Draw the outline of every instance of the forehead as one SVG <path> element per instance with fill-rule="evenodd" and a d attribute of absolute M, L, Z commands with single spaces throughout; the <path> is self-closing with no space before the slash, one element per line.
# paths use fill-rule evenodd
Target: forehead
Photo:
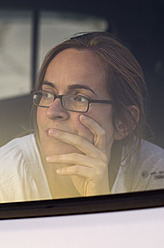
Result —
<path fill-rule="evenodd" d="M 100 71 L 104 71 L 103 64 L 99 56 L 95 53 L 87 50 L 67 49 L 66 49 L 55 56 L 51 62 L 49 64 L 47 69 L 46 74 L 52 72 L 52 71 L 57 72 L 56 70 L 58 69 L 61 72 L 62 69 L 73 70 L 73 72 L 77 71 L 86 72 L 84 73 L 90 72 L 90 74 L 98 70 L 100 74 Z"/>
<path fill-rule="evenodd" d="M 67 49 L 57 54 L 54 58 L 50 63 L 45 74 L 44 80 L 53 83 L 58 86 L 67 86 L 70 84 L 78 84 L 89 85 L 90 87 L 97 88 L 106 88 L 106 75 L 103 63 L 102 62 L 98 55 L 90 51 L 86 50 Z"/>

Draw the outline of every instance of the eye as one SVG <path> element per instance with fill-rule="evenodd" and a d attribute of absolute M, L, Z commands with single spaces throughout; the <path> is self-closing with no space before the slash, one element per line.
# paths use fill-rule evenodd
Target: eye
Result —
<path fill-rule="evenodd" d="M 88 102 L 88 98 L 85 97 L 80 95 L 75 95 L 73 98 L 74 101 L 81 102 Z"/>
<path fill-rule="evenodd" d="M 46 91 L 42 92 L 42 94 L 44 99 L 49 99 L 53 97 L 52 93 L 48 92 L 49 91 Z"/>

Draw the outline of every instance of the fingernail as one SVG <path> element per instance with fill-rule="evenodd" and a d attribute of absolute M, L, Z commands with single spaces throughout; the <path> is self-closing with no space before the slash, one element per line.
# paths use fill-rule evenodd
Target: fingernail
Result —
<path fill-rule="evenodd" d="M 46 159 L 48 162 L 51 161 L 52 157 L 51 156 L 47 156 L 49 157 L 46 157 Z"/>
<path fill-rule="evenodd" d="M 88 118 L 84 115 L 82 115 L 80 116 L 82 120 L 86 120 L 84 119 Z"/>
<path fill-rule="evenodd" d="M 56 133 L 56 130 L 54 129 L 49 129 L 49 134 L 52 135 Z"/>
<path fill-rule="evenodd" d="M 57 169 L 56 172 L 58 174 L 62 174 L 62 170 L 61 169 Z"/>

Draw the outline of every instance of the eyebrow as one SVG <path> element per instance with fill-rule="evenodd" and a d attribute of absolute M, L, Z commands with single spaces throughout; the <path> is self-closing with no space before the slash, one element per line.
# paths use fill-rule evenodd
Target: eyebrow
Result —
<path fill-rule="evenodd" d="M 56 86 L 52 83 L 47 81 L 43 81 L 41 84 L 41 88 L 43 85 L 47 85 L 50 86 L 55 89 L 56 89 Z"/>
<path fill-rule="evenodd" d="M 93 89 L 92 90 L 89 86 L 81 84 L 75 84 L 68 86 L 69 91 L 70 90 L 81 89 L 85 89 L 90 91 L 96 95 L 96 94 Z"/>
<path fill-rule="evenodd" d="M 83 89 L 88 90 L 95 94 L 96 95 L 97 95 L 94 91 L 94 90 L 89 87 L 89 86 L 81 84 L 71 84 L 73 85 L 69 85 L 68 88 L 70 90 Z M 41 86 L 46 85 L 48 85 L 55 89 L 57 89 L 55 85 L 55 84 L 52 83 L 47 81 L 43 81 L 41 85 Z"/>

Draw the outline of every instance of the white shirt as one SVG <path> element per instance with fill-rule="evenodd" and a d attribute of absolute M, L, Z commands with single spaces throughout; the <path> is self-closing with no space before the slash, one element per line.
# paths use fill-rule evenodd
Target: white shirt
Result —
<path fill-rule="evenodd" d="M 52 198 L 47 179 L 42 163 L 34 134 L 30 134 L 21 138 L 17 138 L 0 148 L 0 202 L 28 201 L 52 199 Z M 135 159 L 129 164 L 124 161 L 120 166 L 115 181 L 111 190 L 111 193 L 120 193 L 164 188 L 164 150 L 161 148 L 146 141 L 143 141 L 141 150 L 136 159 Z"/>
<path fill-rule="evenodd" d="M 117 176 L 113 186 L 112 189 L 111 193 L 122 193 L 140 191 L 153 190 L 160 189 L 164 189 L 164 149 L 147 141 L 143 140 L 142 143 L 140 152 L 138 153 L 136 158 L 132 157 L 130 163 L 126 163 L 126 161 L 123 161 L 119 168 Z"/>
<path fill-rule="evenodd" d="M 38 148 L 36 142 L 34 134 L 30 134 L 21 138 L 14 139 L 4 146 L 0 148 L 0 202 L 26 201 L 37 200 L 51 199 L 51 195 L 48 184 L 46 176 L 41 160 Z"/>

